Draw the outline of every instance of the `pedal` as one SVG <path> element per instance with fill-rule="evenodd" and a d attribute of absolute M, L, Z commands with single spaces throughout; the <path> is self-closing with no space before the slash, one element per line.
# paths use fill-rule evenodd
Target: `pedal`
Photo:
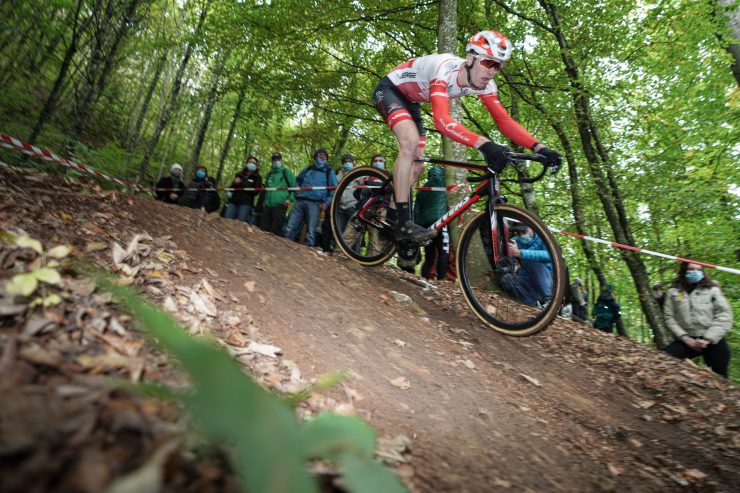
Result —
<path fill-rule="evenodd" d="M 399 256 L 406 260 L 413 260 L 417 257 L 419 250 L 419 244 L 406 240 L 399 242 L 397 250 Z"/>

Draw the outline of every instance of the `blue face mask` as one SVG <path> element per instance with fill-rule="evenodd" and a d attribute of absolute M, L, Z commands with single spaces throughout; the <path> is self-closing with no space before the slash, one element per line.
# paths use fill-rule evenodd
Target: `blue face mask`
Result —
<path fill-rule="evenodd" d="M 280 161 L 273 161 L 272 165 L 273 169 L 280 169 L 282 165 L 282 162 Z"/>
<path fill-rule="evenodd" d="M 351 162 L 344 162 L 343 165 L 343 169 L 347 171 L 351 170 L 353 167 L 353 163 Z"/>
<path fill-rule="evenodd" d="M 203 179 L 207 176 L 206 175 L 205 171 L 200 170 L 196 172 L 195 176 L 199 179 Z"/>
<path fill-rule="evenodd" d="M 372 163 L 372 167 L 379 169 L 385 169 L 385 162 L 379 161 L 375 161 L 373 162 Z"/>
<path fill-rule="evenodd" d="M 515 240 L 518 244 L 522 246 L 526 246 L 530 244 L 533 240 L 534 238 L 530 236 L 527 234 L 524 235 L 515 237 Z"/>
<path fill-rule="evenodd" d="M 320 159 L 316 159 L 316 165 L 318 168 L 322 168 L 326 166 L 328 164 L 327 160 Z"/>
<path fill-rule="evenodd" d="M 700 281 L 704 278 L 704 272 L 702 271 L 697 271 L 691 270 L 693 271 L 687 271 L 685 275 L 686 279 L 689 283 L 696 283 Z"/>
<path fill-rule="evenodd" d="M 257 170 L 257 166 L 253 163 L 249 162 L 251 163 L 247 163 L 247 169 L 251 172 L 253 172 Z"/>

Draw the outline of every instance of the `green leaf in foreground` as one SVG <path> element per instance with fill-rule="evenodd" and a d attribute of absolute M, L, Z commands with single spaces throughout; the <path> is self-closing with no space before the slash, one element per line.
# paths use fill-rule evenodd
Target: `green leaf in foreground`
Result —
<path fill-rule="evenodd" d="M 306 471 L 306 462 L 311 459 L 324 459 L 333 461 L 342 469 L 349 492 L 369 492 L 400 493 L 406 490 L 398 478 L 385 468 L 372 460 L 375 444 L 375 433 L 367 424 L 356 418 L 326 414 L 303 426 L 298 425 L 292 407 L 255 383 L 228 354 L 203 341 L 197 341 L 184 332 L 167 314 L 145 301 L 128 288 L 115 286 L 105 281 L 103 286 L 114 293 L 126 308 L 163 347 L 174 354 L 191 376 L 195 385 L 194 392 L 183 398 L 209 439 L 232 445 L 235 450 L 235 465 L 246 491 L 274 493 L 291 492 L 317 492 L 316 484 Z"/>

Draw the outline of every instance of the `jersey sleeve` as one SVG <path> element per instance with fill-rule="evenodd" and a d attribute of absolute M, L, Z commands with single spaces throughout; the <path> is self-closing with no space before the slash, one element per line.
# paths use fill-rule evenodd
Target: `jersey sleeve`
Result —
<path fill-rule="evenodd" d="M 475 143 L 480 136 L 464 127 L 460 122 L 453 118 L 450 112 L 450 106 L 449 97 L 446 90 L 447 84 L 444 80 L 436 79 L 430 83 L 430 100 L 433 118 L 436 129 L 449 138 L 469 147 L 473 147 Z"/>
<path fill-rule="evenodd" d="M 515 120 L 510 116 L 495 93 L 487 93 L 479 96 L 497 126 L 503 134 L 513 142 L 531 150 L 538 141 Z"/>

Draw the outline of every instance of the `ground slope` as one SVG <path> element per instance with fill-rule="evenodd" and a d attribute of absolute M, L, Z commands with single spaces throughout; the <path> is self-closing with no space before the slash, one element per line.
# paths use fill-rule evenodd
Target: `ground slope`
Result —
<path fill-rule="evenodd" d="M 92 241 L 128 243 L 137 233 L 164 238 L 183 260 L 157 275 L 190 286 L 205 279 L 217 294 L 213 302 L 219 314 L 249 314 L 249 333 L 281 348 L 283 358 L 293 361 L 306 379 L 339 369 L 348 371 L 347 383 L 328 394 L 328 400 L 352 409 L 387 437 L 407 436 L 411 441 L 401 473 L 414 491 L 735 491 L 740 483 L 740 395 L 734 386 L 708 372 L 673 360 L 649 348 L 558 318 L 545 333 L 523 339 L 506 337 L 488 330 L 470 314 L 454 284 L 446 282 L 425 290 L 417 278 L 390 267 L 364 268 L 338 254 L 328 255 L 242 224 L 140 197 L 129 198 L 117 193 L 81 193 L 76 185 L 34 174 L 4 171 L 0 175 L 0 227 L 19 227 L 48 244 L 71 242 L 82 252 Z M 207 328 L 219 337 L 232 341 L 234 326 L 218 315 Z M 167 293 L 155 286 L 147 292 L 155 299 L 165 301 Z M 54 379 L 36 379 L 36 384 L 55 386 Z M 14 327 L 10 324 L 2 330 L 12 334 Z"/>

